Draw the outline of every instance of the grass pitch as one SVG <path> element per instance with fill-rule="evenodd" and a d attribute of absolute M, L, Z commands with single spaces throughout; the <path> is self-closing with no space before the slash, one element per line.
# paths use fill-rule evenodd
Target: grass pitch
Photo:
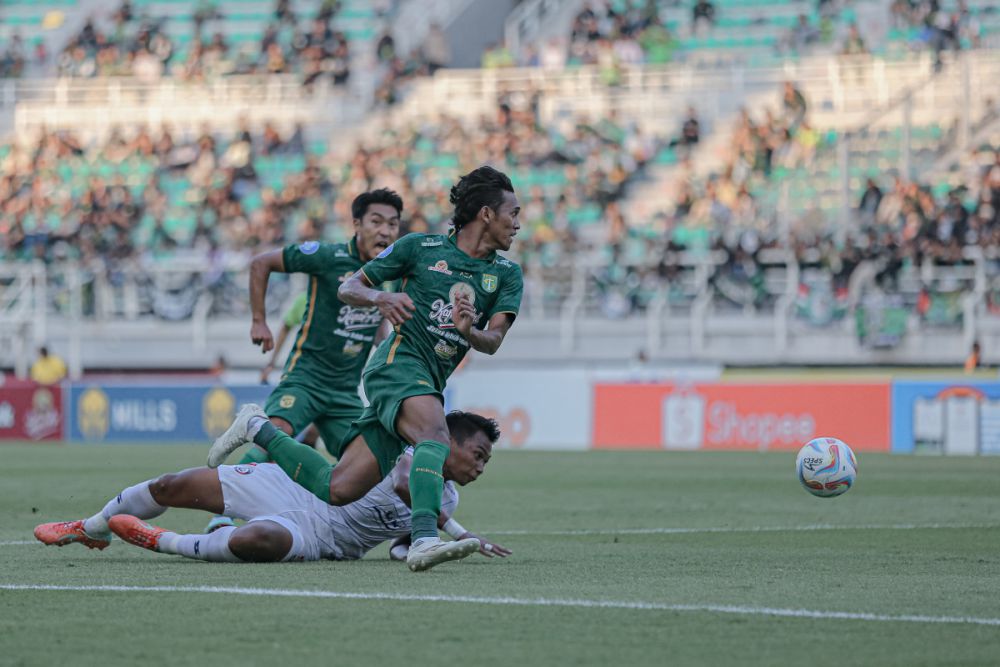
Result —
<path fill-rule="evenodd" d="M 204 462 L 204 446 L 0 446 L 0 665 L 48 665 L 66 661 L 86 665 L 182 664 L 225 665 L 310 664 L 375 665 L 455 658 L 477 664 L 768 665 L 997 665 L 1000 652 L 1000 459 L 903 457 L 860 453 L 860 482 L 845 496 L 831 500 L 812 499 L 799 487 L 793 476 L 794 454 L 619 452 L 546 453 L 497 451 L 483 479 L 463 490 L 457 517 L 468 527 L 515 550 L 508 560 L 473 558 L 416 575 L 389 560 L 384 546 L 361 562 L 259 565 L 210 564 L 148 553 L 118 542 L 102 553 L 73 545 L 60 549 L 30 543 L 35 523 L 87 516 L 128 484 Z M 200 531 L 208 515 L 173 509 L 157 522 L 180 531 Z M 101 590 L 41 590 L 33 587 L 94 587 Z"/>

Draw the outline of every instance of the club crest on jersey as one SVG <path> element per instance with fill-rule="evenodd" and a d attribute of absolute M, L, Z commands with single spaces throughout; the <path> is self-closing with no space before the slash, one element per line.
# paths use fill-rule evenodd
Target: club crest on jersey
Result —
<path fill-rule="evenodd" d="M 449 270 L 447 262 L 443 260 L 440 260 L 432 266 L 428 266 L 428 270 L 440 273 L 447 275 L 452 275 L 452 271 Z"/>
<path fill-rule="evenodd" d="M 483 274 L 481 280 L 481 285 L 484 290 L 489 293 L 493 293 L 497 289 L 498 283 L 498 277 L 495 275 L 487 274 Z"/>
<path fill-rule="evenodd" d="M 279 400 L 279 406 L 282 408 L 288 409 L 293 407 L 297 398 L 293 395 L 283 395 Z"/>
<path fill-rule="evenodd" d="M 307 241 L 299 245 L 299 251 L 306 255 L 310 255 L 316 253 L 320 246 L 320 243 L 316 241 Z"/>
<path fill-rule="evenodd" d="M 452 358 L 457 354 L 458 350 L 456 346 L 449 344 L 446 340 L 440 339 L 434 348 L 434 352 L 440 357 L 447 360 Z"/>
<path fill-rule="evenodd" d="M 253 473 L 253 463 L 248 465 L 238 465 L 234 466 L 233 470 L 237 473 L 243 475 L 247 475 Z"/>

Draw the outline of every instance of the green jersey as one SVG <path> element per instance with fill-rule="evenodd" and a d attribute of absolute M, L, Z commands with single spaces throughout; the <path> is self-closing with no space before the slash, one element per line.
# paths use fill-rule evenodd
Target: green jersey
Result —
<path fill-rule="evenodd" d="M 324 389 L 356 391 L 361 372 L 366 362 L 382 317 L 377 307 L 353 307 L 340 301 L 337 294 L 340 284 L 359 269 L 362 265 L 354 239 L 345 244 L 325 244 L 310 242 L 287 246 L 283 251 L 285 272 L 297 272 L 311 274 L 302 324 L 284 370 L 285 376 L 304 374 Z"/>
<path fill-rule="evenodd" d="M 427 369 L 437 391 L 443 391 L 447 379 L 463 359 L 470 347 L 469 343 L 456 329 L 452 317 L 453 305 L 459 295 L 466 295 L 476 310 L 475 328 L 484 329 L 490 318 L 499 313 L 509 313 L 515 317 L 519 310 L 523 287 L 522 271 L 518 265 L 494 252 L 482 259 L 472 258 L 457 247 L 455 235 L 410 234 L 402 238 L 364 266 L 362 270 L 372 286 L 402 278 L 401 291 L 409 295 L 416 309 L 412 317 L 397 328 L 379 348 L 368 368 L 405 361 L 418 364 Z"/>

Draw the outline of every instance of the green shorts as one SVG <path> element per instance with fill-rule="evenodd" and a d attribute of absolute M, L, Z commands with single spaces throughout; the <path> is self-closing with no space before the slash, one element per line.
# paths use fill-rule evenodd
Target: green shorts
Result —
<path fill-rule="evenodd" d="M 380 475 L 383 479 L 390 474 L 398 459 L 406 448 L 407 444 L 393 433 L 386 430 L 382 425 L 373 409 L 369 406 L 364 411 L 359 419 L 351 424 L 344 439 L 345 446 L 359 436 L 363 437 L 369 449 L 375 457 L 379 465 Z"/>
<path fill-rule="evenodd" d="M 267 417 L 278 417 L 288 422 L 296 435 L 300 433 L 311 423 L 315 424 L 327 450 L 332 455 L 339 459 L 345 435 L 350 425 L 362 412 L 363 404 L 356 391 L 336 390 L 323 390 L 316 381 L 306 385 L 300 378 L 286 377 L 271 393 L 264 407 Z"/>
<path fill-rule="evenodd" d="M 363 374 L 363 384 L 370 407 L 365 410 L 366 414 L 371 410 L 383 428 L 397 437 L 396 421 L 401 404 L 407 398 L 423 395 L 435 395 L 444 406 L 444 397 L 435 387 L 427 370 L 420 364 L 407 362 L 397 358 L 396 362 L 390 365 L 369 365 Z"/>

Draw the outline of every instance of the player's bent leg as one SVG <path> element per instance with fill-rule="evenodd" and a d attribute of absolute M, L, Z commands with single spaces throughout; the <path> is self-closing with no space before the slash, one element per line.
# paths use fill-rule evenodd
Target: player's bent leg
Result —
<path fill-rule="evenodd" d="M 436 395 L 420 395 L 407 398 L 401 404 L 396 420 L 396 431 L 409 442 L 415 443 L 410 478 L 410 488 L 412 511 L 412 538 L 415 546 L 418 540 L 438 537 L 437 521 L 443 489 L 443 467 L 448 455 L 450 438 L 442 404 Z"/>
<path fill-rule="evenodd" d="M 235 530 L 230 537 L 228 542 L 229 550 L 237 557 L 244 561 L 251 562 L 278 562 L 284 560 L 291 551 L 293 546 L 293 534 L 283 526 L 273 521 L 267 520 L 258 520 L 247 524 Z"/>
<path fill-rule="evenodd" d="M 148 485 L 151 498 L 160 505 L 168 507 L 202 510 L 218 514 L 224 512 L 224 498 L 218 470 L 209 468 L 193 468 L 176 473 L 167 474 L 153 480 Z M 132 514 L 132 512 L 120 512 Z"/>
<path fill-rule="evenodd" d="M 180 555 L 188 558 L 213 562 L 241 562 L 241 559 L 231 552 L 228 545 L 231 535 L 238 529 L 234 527 L 221 528 L 208 535 L 201 534 L 183 535 L 155 526 L 130 515 L 117 515 L 109 521 L 110 529 L 125 542 L 141 548 L 161 553 Z"/>
<path fill-rule="evenodd" d="M 298 442 L 269 423 L 263 423 L 253 441 L 267 450 L 273 462 L 279 466 L 290 478 L 325 502 L 329 502 L 330 481 L 334 467 L 324 456 L 312 448 Z"/>
<path fill-rule="evenodd" d="M 36 527 L 34 531 L 35 538 L 47 545 L 63 546 L 67 544 L 78 543 L 91 548 L 103 549 L 109 545 L 111 533 L 108 522 L 114 516 L 120 514 L 129 514 L 145 519 L 157 517 L 166 511 L 167 505 L 159 502 L 153 497 L 150 487 L 154 480 L 148 480 L 125 489 L 105 505 L 100 512 L 84 520 L 43 524 Z"/>
<path fill-rule="evenodd" d="M 345 505 L 360 499 L 382 480 L 382 476 L 378 461 L 362 436 L 357 436 L 343 449 L 341 459 L 333 469 L 330 477 L 327 502 L 333 505 Z"/>

